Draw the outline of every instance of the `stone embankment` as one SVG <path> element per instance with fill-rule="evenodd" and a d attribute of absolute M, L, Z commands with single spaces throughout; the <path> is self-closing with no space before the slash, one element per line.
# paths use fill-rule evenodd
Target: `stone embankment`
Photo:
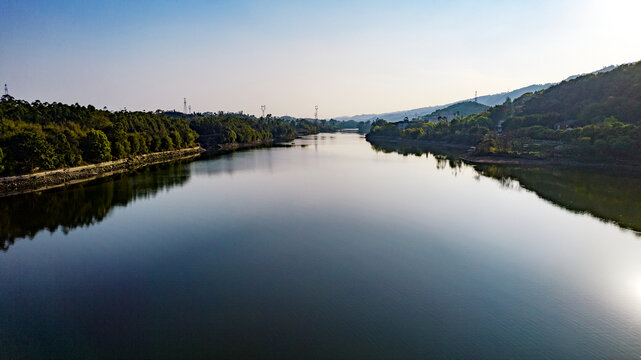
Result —
<path fill-rule="evenodd" d="M 119 160 L 70 168 L 66 168 L 24 175 L 5 177 L 0 177 L 0 197 L 24 193 L 33 192 L 71 185 L 134 170 L 145 166 L 196 157 L 206 150 L 199 147 L 195 147 L 180 150 L 152 153 Z"/>

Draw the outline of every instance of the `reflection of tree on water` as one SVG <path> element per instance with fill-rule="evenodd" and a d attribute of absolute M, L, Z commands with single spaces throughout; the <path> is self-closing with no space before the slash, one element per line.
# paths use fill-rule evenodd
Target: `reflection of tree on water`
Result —
<path fill-rule="evenodd" d="M 533 191 L 540 197 L 574 212 L 581 213 L 587 213 L 609 222 L 613 222 L 624 228 L 641 232 L 641 177 L 629 175 L 615 175 L 577 169 L 569 169 L 538 167 L 493 166 L 477 166 L 477 171 L 485 176 L 494 178 L 502 182 L 509 182 L 518 181 L 521 187 Z"/>
<path fill-rule="evenodd" d="M 464 163 L 458 157 L 462 152 L 459 150 L 451 150 L 435 149 L 434 147 L 426 145 L 411 145 L 388 142 L 377 142 L 371 144 L 373 149 L 378 152 L 389 153 L 398 153 L 404 156 L 414 155 L 413 156 L 432 155 L 436 161 L 438 170 L 451 169 L 454 175 L 458 175 L 463 167 Z"/>
<path fill-rule="evenodd" d="M 532 191 L 542 198 L 551 202 L 556 205 L 577 213 L 588 213 L 607 222 L 613 222 L 621 227 L 641 232 L 641 176 L 635 175 L 614 174 L 610 171 L 606 174 L 606 170 L 599 171 L 595 170 L 573 169 L 553 167 L 541 167 L 478 165 L 474 167 L 479 175 L 495 179 L 505 188 L 522 188 Z M 462 162 L 456 158 L 457 154 L 450 151 L 429 147 L 408 146 L 395 143 L 377 143 L 372 145 L 375 150 L 387 153 L 395 152 L 405 155 L 413 155 L 420 156 L 426 153 L 432 154 L 437 159 L 437 169 L 449 168 L 456 169 L 462 168 Z"/>
<path fill-rule="evenodd" d="M 28 194 L 4 198 L 0 198 L 0 249 L 5 251 L 18 239 L 26 237 L 33 237 L 42 230 L 53 232 L 60 228 L 66 233 L 75 228 L 82 226 L 89 226 L 100 222 L 105 219 L 115 206 L 125 206 L 132 201 L 152 197 L 166 189 L 184 184 L 189 178 L 189 169 L 186 163 L 176 162 L 168 164 L 144 168 L 133 173 L 120 175 L 68 188 Z"/>
<path fill-rule="evenodd" d="M 249 148 L 247 149 L 241 149 L 224 153 L 219 152 L 205 155 L 200 157 L 200 160 L 206 160 L 215 159 L 215 161 L 201 161 L 195 162 L 191 170 L 196 175 L 204 175 L 233 174 L 237 172 L 264 170 L 271 172 L 273 171 L 273 151 L 256 151 L 258 148 Z M 270 146 L 260 147 L 265 149 L 270 148 L 290 147 L 278 145 L 279 146 Z"/>
<path fill-rule="evenodd" d="M 455 176 L 459 174 L 464 164 L 460 159 L 454 158 L 450 156 L 444 155 L 432 154 L 437 162 L 437 169 L 442 170 L 447 168 L 452 169 L 452 172 Z"/>

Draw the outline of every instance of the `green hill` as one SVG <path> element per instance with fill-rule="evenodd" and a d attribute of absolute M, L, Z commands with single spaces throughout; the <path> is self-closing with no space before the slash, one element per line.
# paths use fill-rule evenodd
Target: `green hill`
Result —
<path fill-rule="evenodd" d="M 641 62 L 634 64 L 620 66 L 611 71 L 586 75 L 572 79 L 533 94 L 527 94 L 514 101 L 514 114 L 504 125 L 505 129 L 539 125 L 551 127 L 560 122 L 572 122 L 573 127 L 579 127 L 587 125 L 600 123 L 610 116 L 625 124 L 639 124 L 641 120 Z"/>
<path fill-rule="evenodd" d="M 621 161 L 641 163 L 641 62 L 617 67 L 610 71 L 590 74 L 570 79 L 544 90 L 523 95 L 514 101 L 506 100 L 504 104 L 492 107 L 483 112 L 448 121 L 431 122 L 425 121 L 414 122 L 405 129 L 395 129 L 387 123 L 379 121 L 374 124 L 367 138 L 393 137 L 427 141 L 441 141 L 476 146 L 478 154 L 496 154 L 542 158 L 573 158 L 583 161 L 605 162 L 610 161 Z"/>

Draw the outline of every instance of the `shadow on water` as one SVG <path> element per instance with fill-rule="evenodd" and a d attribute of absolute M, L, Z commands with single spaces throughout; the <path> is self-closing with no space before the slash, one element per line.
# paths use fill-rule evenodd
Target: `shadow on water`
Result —
<path fill-rule="evenodd" d="M 88 226 L 101 222 L 118 206 L 124 206 L 139 199 L 154 197 L 160 192 L 186 183 L 190 175 L 188 162 L 175 162 L 144 168 L 132 173 L 118 175 L 70 187 L 3 198 L 0 199 L 0 250 L 5 251 L 19 239 L 27 237 L 32 238 L 42 230 L 54 233 L 59 227 L 65 234 L 78 227 Z"/>
<path fill-rule="evenodd" d="M 621 227 L 641 234 L 641 175 L 604 169 L 566 168 L 555 166 L 522 166 L 500 165 L 477 165 L 472 166 L 479 175 L 497 180 L 506 188 L 520 187 L 533 192 L 539 197 L 567 210 L 581 214 L 589 214 L 603 221 L 616 224 Z M 431 146 L 411 146 L 395 143 L 377 143 L 371 145 L 377 151 L 388 153 L 395 152 L 405 156 L 429 154 L 435 157 L 439 169 L 451 168 L 456 172 L 465 164 L 457 157 L 463 152 L 456 149 L 444 149 Z"/>

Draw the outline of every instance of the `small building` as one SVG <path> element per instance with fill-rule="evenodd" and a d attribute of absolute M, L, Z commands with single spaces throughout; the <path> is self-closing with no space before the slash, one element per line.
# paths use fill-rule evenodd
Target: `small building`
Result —
<path fill-rule="evenodd" d="M 572 129 L 572 124 L 576 121 L 574 120 L 568 120 L 566 121 L 560 122 L 555 124 L 554 128 L 556 129 L 554 130 L 567 130 Z"/>

